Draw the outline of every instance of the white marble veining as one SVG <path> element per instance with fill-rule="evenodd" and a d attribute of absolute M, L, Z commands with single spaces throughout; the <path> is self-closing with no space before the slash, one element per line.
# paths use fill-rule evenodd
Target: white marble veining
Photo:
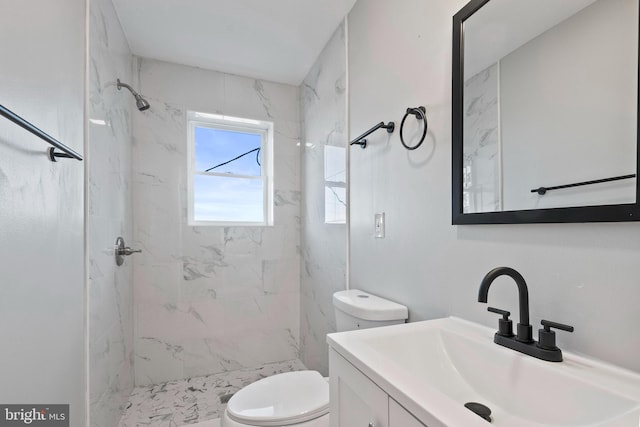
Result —
<path fill-rule="evenodd" d="M 190 425 L 193 427 L 220 427 L 221 423 L 221 421 L 218 417 L 218 419 L 214 419 L 201 422 L 194 424 Z"/>
<path fill-rule="evenodd" d="M 5 118 L 0 116 L 0 260 L 0 341 L 2 345 L 0 403 L 69 403 L 70 427 L 86 427 L 86 380 L 85 376 L 86 340 L 84 233 L 84 163 L 73 159 L 61 159 L 53 164 L 47 157 L 48 144 Z M 39 1 L 29 0 L 17 2 L 0 2 L 0 103 L 80 154 L 84 155 L 85 50 L 86 0 Z"/>
<path fill-rule="evenodd" d="M 133 390 L 128 402 L 126 411 L 117 427 L 136 427 L 140 426 L 155 427 L 174 427 L 186 425 L 210 426 L 215 424 L 214 420 L 222 416 L 226 403 L 231 396 L 243 387 L 258 380 L 275 374 L 307 369 L 298 359 L 277 363 L 269 364 L 255 368 L 232 371 L 207 376 L 195 377 L 163 383 L 151 386 L 137 387 Z"/>
<path fill-rule="evenodd" d="M 131 114 L 133 99 L 127 91 L 117 91 L 116 81 L 119 77 L 123 82 L 131 82 L 132 57 L 111 1 L 107 0 L 91 0 L 90 4 L 89 89 L 89 133 L 86 157 L 88 176 L 87 226 L 88 230 L 89 273 L 89 349 L 90 427 L 113 427 L 122 414 L 129 394 L 133 387 L 133 291 L 132 262 L 130 258 L 119 268 L 114 261 L 113 246 L 116 237 L 123 236 L 129 245 L 133 237 L 131 195 Z"/>
<path fill-rule="evenodd" d="M 500 175 L 500 144 L 498 83 L 499 65 L 497 63 L 471 77 L 465 82 L 464 91 L 464 121 L 463 150 L 464 160 L 463 167 L 464 179 L 463 208 L 465 213 L 484 212 L 494 212 L 501 209 Z"/>
<path fill-rule="evenodd" d="M 327 224 L 325 217 L 326 206 L 331 200 L 326 198 L 325 165 L 325 146 L 343 148 L 347 146 L 345 125 L 346 117 L 345 81 L 346 77 L 346 50 L 344 25 L 340 25 L 308 74 L 302 85 L 300 98 L 303 132 L 302 136 L 303 154 L 302 178 L 303 194 L 303 223 L 301 239 L 302 251 L 301 281 L 300 358 L 310 368 L 328 375 L 328 350 L 325 334 L 336 331 L 331 294 L 345 288 L 346 264 L 346 224 Z M 333 206 L 346 202 L 334 197 Z"/>
<path fill-rule="evenodd" d="M 135 373 L 136 385 L 146 385 L 200 375 L 213 374 L 297 358 L 299 343 L 299 250 L 300 216 L 298 88 L 148 59 L 136 58 L 137 86 L 152 106 L 147 112 L 133 115 L 134 137 L 133 185 L 135 243 L 144 250 L 135 260 L 136 306 Z M 273 121 L 274 127 L 274 226 L 267 227 L 186 226 L 187 198 L 187 139 L 186 116 L 188 110 Z"/>

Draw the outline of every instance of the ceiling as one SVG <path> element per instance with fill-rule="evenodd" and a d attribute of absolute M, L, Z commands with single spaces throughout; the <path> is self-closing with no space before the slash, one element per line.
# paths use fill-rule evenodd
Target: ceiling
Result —
<path fill-rule="evenodd" d="M 499 60 L 529 41 L 574 15 L 596 1 L 594 0 L 577 0 L 562 2 L 555 0 L 514 1 L 508 0 L 493 0 L 482 7 L 464 22 L 464 51 L 465 59 L 464 70 L 466 79 L 494 64 Z"/>
<path fill-rule="evenodd" d="M 250 77 L 295 85 L 300 84 L 333 33 L 356 0 L 112 0 L 117 12 L 132 51 L 135 55 Z"/>

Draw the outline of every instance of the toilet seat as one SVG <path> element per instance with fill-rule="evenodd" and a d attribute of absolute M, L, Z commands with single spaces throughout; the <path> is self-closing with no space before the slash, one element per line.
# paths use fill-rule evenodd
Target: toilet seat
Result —
<path fill-rule="evenodd" d="M 323 416 L 329 412 L 329 386 L 326 380 L 316 371 L 298 371 L 280 374 L 262 379 L 245 387 L 239 391 L 229 400 L 226 411 L 229 418 L 239 423 L 255 426 L 284 426 L 302 423 Z"/>

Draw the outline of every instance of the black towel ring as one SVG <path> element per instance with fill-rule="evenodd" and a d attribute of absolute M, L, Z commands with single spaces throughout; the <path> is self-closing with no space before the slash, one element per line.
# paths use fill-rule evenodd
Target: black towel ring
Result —
<path fill-rule="evenodd" d="M 418 148 L 423 143 L 427 133 L 428 128 L 428 124 L 426 116 L 426 109 L 423 105 L 415 108 L 407 108 L 406 113 L 403 118 L 401 122 L 399 134 L 402 145 L 408 150 L 414 150 Z M 410 115 L 415 115 L 416 119 L 422 119 L 424 123 L 424 127 L 422 135 L 420 141 L 414 146 L 408 146 L 405 142 L 403 136 L 403 129 L 406 118 Z"/>

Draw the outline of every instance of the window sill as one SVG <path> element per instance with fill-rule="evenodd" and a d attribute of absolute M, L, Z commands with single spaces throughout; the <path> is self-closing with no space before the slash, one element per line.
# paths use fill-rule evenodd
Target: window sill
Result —
<path fill-rule="evenodd" d="M 265 222 L 228 222 L 206 221 L 189 221 L 187 225 L 194 227 L 266 227 L 273 227 L 273 224 L 269 224 Z"/>

